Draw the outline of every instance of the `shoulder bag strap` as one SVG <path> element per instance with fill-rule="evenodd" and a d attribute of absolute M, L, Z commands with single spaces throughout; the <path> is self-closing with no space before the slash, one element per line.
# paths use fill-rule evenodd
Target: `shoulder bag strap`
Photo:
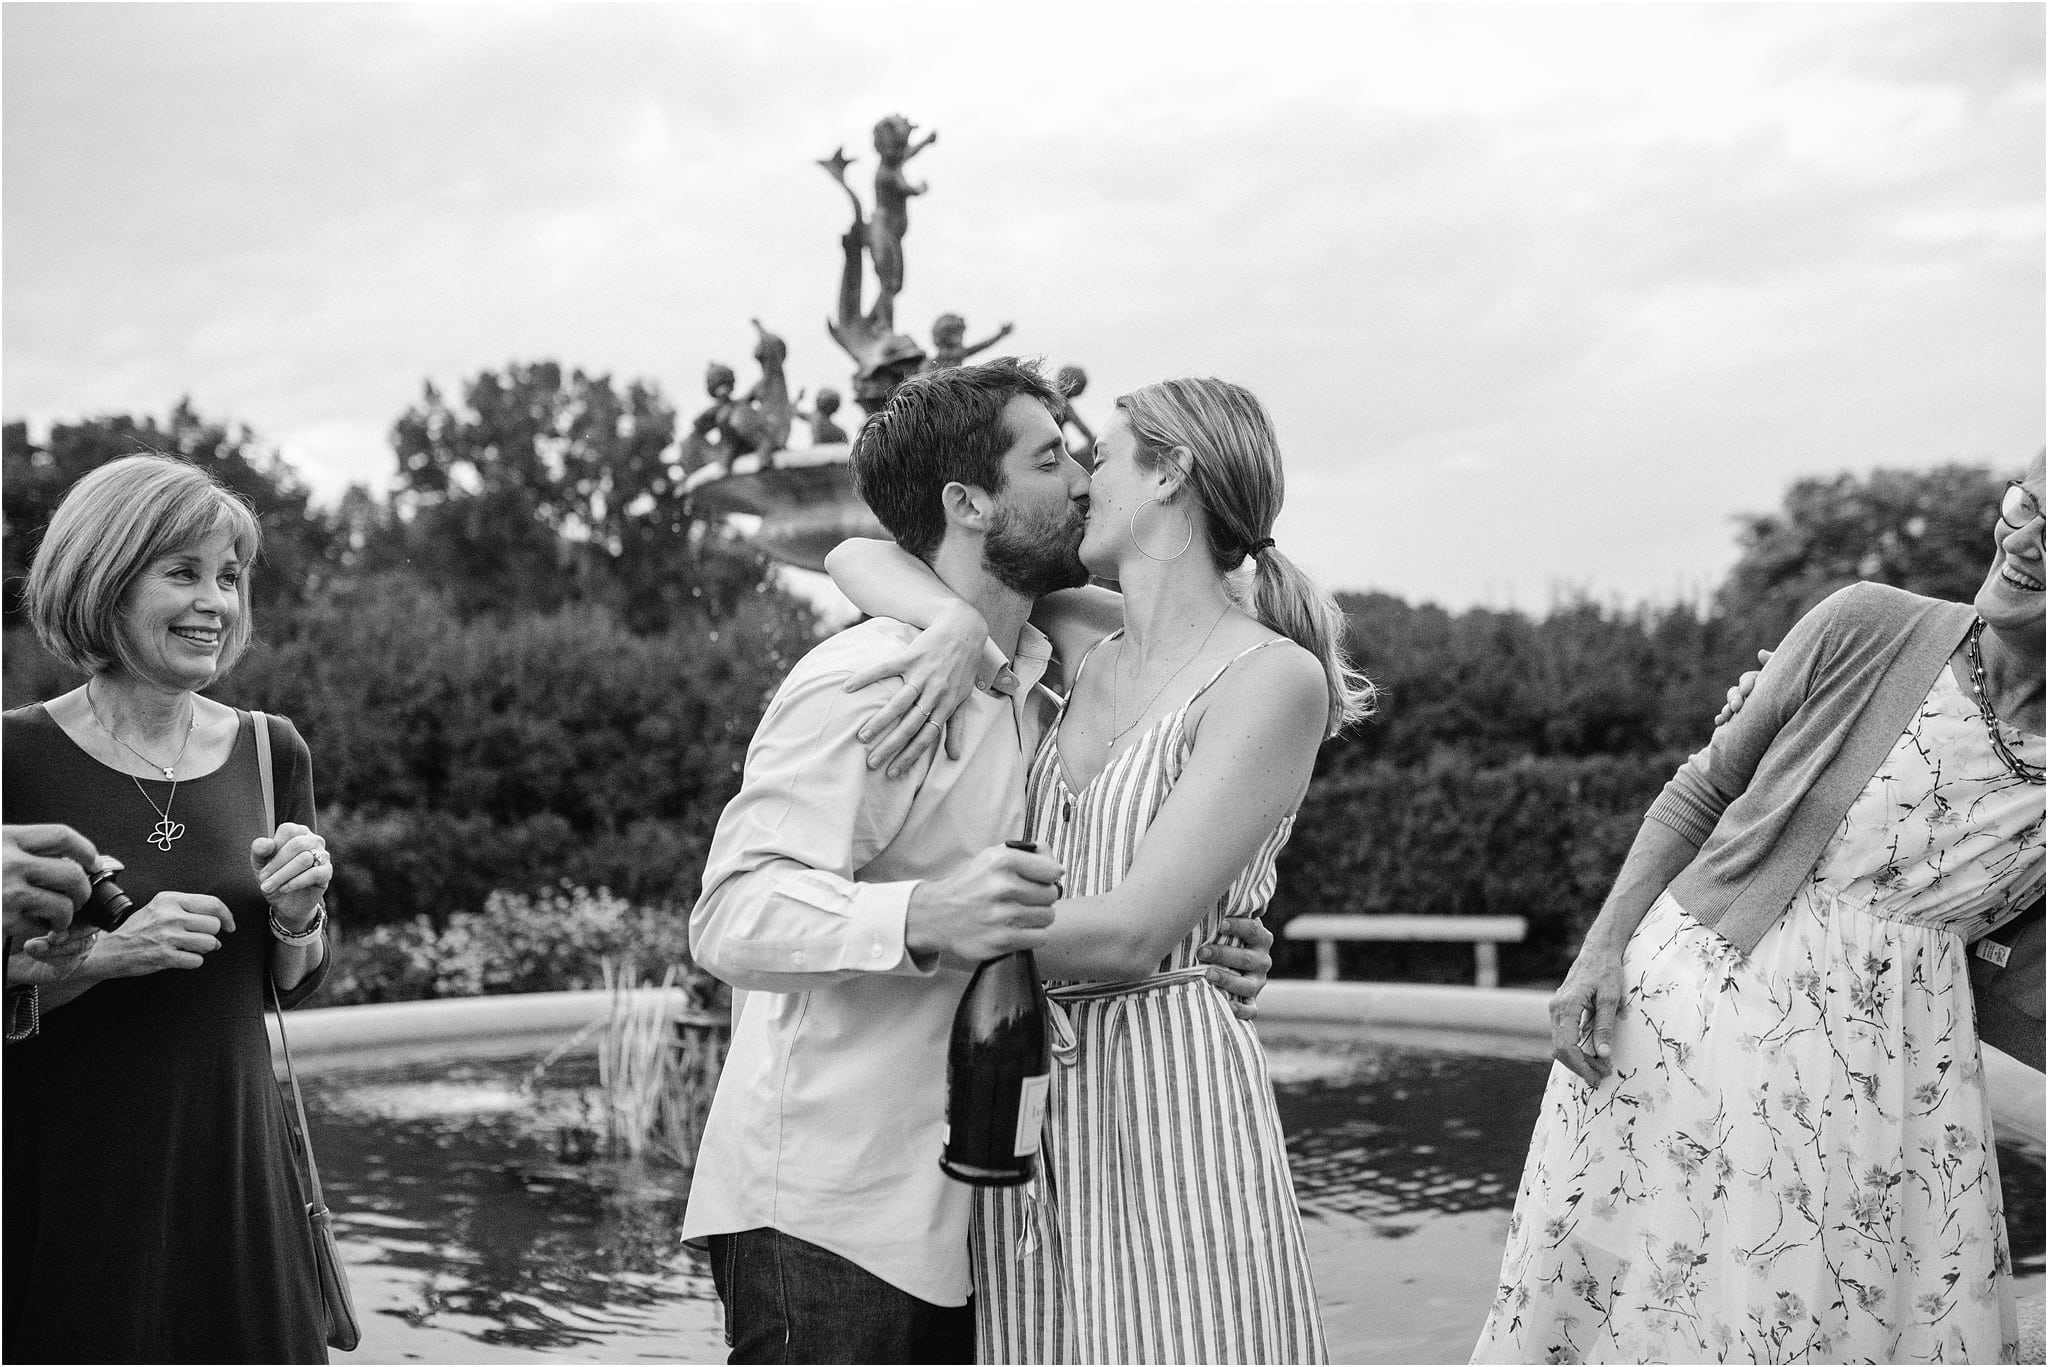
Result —
<path fill-rule="evenodd" d="M 282 1007 L 278 997 L 274 979 L 266 969 L 265 979 L 276 1019 L 280 1044 L 284 1055 L 297 1121 L 296 1145 L 304 1155 L 309 1184 L 310 1206 L 324 1209 L 324 1197 L 319 1177 L 301 1092 L 292 1063 Z M 260 711 L 251 711 L 266 825 L 265 834 L 276 831 L 275 785 L 268 717 Z"/>

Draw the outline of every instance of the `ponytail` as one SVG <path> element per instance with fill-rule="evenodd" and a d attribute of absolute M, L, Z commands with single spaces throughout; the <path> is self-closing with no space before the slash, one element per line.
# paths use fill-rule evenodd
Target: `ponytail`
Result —
<path fill-rule="evenodd" d="M 1310 652 L 1322 665 L 1328 686 L 1329 712 L 1325 734 L 1330 737 L 1373 711 L 1377 688 L 1349 661 L 1342 646 L 1345 620 L 1334 599 L 1274 546 L 1270 531 L 1284 500 L 1284 478 L 1277 439 L 1263 405 L 1244 387 L 1214 378 L 1184 378 L 1147 386 L 1117 399 L 1138 442 L 1138 459 L 1153 467 L 1175 448 L 1185 449 L 1191 458 L 1188 477 L 1203 510 L 1201 525 L 1213 566 L 1225 575 L 1249 559 L 1256 568 L 1250 607 L 1259 622 Z"/>
<path fill-rule="evenodd" d="M 1255 573 L 1251 607 L 1260 623 L 1298 644 L 1317 658 L 1324 670 L 1330 707 L 1326 739 L 1374 712 L 1378 688 L 1351 662 L 1342 646 L 1346 618 L 1332 596 L 1276 548 L 1269 547 L 1253 557 Z"/>

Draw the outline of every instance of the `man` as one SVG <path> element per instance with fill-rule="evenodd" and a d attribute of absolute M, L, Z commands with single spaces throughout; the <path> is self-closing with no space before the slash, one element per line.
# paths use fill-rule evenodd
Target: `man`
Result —
<path fill-rule="evenodd" d="M 1009 665 L 954 715 L 956 759 L 935 745 L 899 779 L 869 768 L 857 732 L 890 692 L 884 684 L 847 694 L 849 675 L 902 649 L 917 633 L 905 623 L 873 618 L 819 645 L 796 666 L 773 699 L 750 747 L 741 791 L 723 812 L 690 926 L 695 958 L 737 989 L 733 1039 L 699 1152 L 683 1237 L 707 1241 L 734 1361 L 967 1362 L 975 1357 L 966 1245 L 971 1191 L 941 1173 L 946 1042 L 953 1012 L 975 964 L 1044 942 L 1062 870 L 1052 858 L 1003 847 L 1026 833 L 1025 775 L 1056 704 L 1040 683 L 1051 646 L 1027 621 L 1038 595 L 1086 581 L 1076 553 L 1086 518 L 1088 475 L 1068 456 L 1056 417 L 1060 396 L 1034 369 L 1010 359 L 934 372 L 907 382 L 861 431 L 852 459 L 861 494 L 896 539 L 983 616 Z"/>

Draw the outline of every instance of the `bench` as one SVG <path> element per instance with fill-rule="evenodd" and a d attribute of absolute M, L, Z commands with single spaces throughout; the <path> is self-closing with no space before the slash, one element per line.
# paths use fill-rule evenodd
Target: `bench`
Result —
<path fill-rule="evenodd" d="M 1290 940 L 1311 940 L 1317 943 L 1317 980 L 1338 981 L 1337 950 L 1338 941 L 1470 941 L 1474 945 L 1476 986 L 1483 988 L 1499 987 L 1497 944 L 1521 942 L 1527 935 L 1527 919 L 1517 916 L 1451 916 L 1423 915 L 1305 914 L 1288 921 L 1283 934 Z"/>

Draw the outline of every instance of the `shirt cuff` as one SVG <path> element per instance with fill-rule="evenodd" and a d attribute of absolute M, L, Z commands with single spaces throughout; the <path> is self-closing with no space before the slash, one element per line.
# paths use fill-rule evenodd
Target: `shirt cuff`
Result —
<path fill-rule="evenodd" d="M 867 972 L 930 976 L 935 965 L 922 965 L 905 950 L 905 930 L 909 899 L 918 885 L 918 880 L 896 882 L 855 884 L 850 906 L 847 941 L 850 952 L 845 967 Z"/>

